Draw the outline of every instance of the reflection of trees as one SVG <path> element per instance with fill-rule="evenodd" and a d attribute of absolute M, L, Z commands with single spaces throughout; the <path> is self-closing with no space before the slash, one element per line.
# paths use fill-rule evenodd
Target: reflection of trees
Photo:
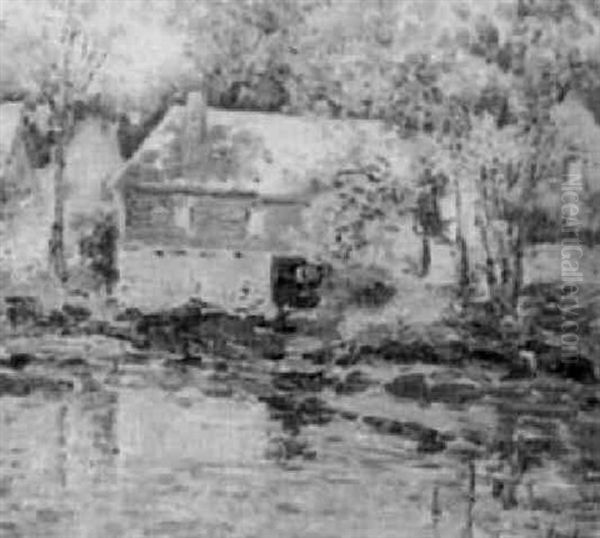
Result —
<path fill-rule="evenodd" d="M 85 391 L 71 404 L 63 404 L 58 408 L 57 427 L 58 436 L 57 441 L 58 448 L 57 469 L 59 487 L 81 490 L 81 493 L 94 493 L 86 489 L 93 485 L 112 482 L 116 466 L 116 456 L 119 451 L 117 430 L 118 394 L 96 388 L 92 391 Z"/>
<path fill-rule="evenodd" d="M 58 448 L 57 469 L 59 484 L 63 489 L 67 484 L 67 470 L 68 458 L 66 421 L 67 419 L 68 409 L 67 405 L 63 404 L 58 409 L 57 425 L 58 435 Z"/>
<path fill-rule="evenodd" d="M 119 450 L 116 429 L 118 405 L 118 396 L 115 392 L 103 392 L 91 393 L 92 399 L 91 405 L 84 406 L 82 410 L 87 412 L 87 420 L 91 428 L 90 436 L 91 450 L 90 459 L 95 469 L 93 473 L 93 483 L 99 483 L 110 481 L 115 469 L 115 458 Z"/>

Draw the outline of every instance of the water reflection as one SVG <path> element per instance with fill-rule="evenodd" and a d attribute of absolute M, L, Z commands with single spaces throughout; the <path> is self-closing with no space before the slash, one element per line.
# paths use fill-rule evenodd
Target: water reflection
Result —
<path fill-rule="evenodd" d="M 134 367 L 123 364 L 118 373 L 91 371 L 75 373 L 76 391 L 57 398 L 34 394 L 26 398 L 0 398 L 0 537 L 110 538 L 189 538 L 206 537 L 315 538 L 340 537 L 423 538 L 437 535 L 452 538 L 464 532 L 467 482 L 456 461 L 446 454 L 418 455 L 412 443 L 400 437 L 380 435 L 359 421 L 335 419 L 323 426 L 303 426 L 300 436 L 318 456 L 309 462 L 299 458 L 286 466 L 266 458 L 273 441 L 284 436 L 284 424 L 270 420 L 266 406 L 250 395 L 237 393 L 227 397 L 207 397 L 202 389 L 214 382 L 209 373 L 197 369 L 186 371 L 146 364 Z M 512 418 L 501 415 L 497 435 L 508 443 L 497 447 L 508 451 L 516 424 Z M 385 399 L 385 394 L 372 393 L 389 412 L 400 418 L 408 405 Z M 473 537 L 491 536 L 475 525 Z M 431 508 L 434 491 L 437 497 L 435 519 Z M 500 504 L 487 506 L 495 515 Z"/>
<path fill-rule="evenodd" d="M 68 462 L 67 451 L 67 439 L 66 424 L 68 409 L 67 405 L 59 405 L 58 411 L 57 428 L 58 438 L 57 442 L 59 448 L 57 460 L 57 469 L 59 478 L 59 482 L 62 487 L 66 487 L 67 481 L 67 466 Z"/>
<path fill-rule="evenodd" d="M 212 496 L 243 498 L 260 482 L 268 425 L 261 405 L 241 401 L 204 398 L 199 391 L 188 390 L 186 407 L 179 404 L 182 394 L 158 388 L 110 390 L 100 385 L 91 390 L 84 382 L 81 390 L 59 401 L 48 400 L 41 396 L 29 399 L 3 398 L 0 413 L 0 475 L 2 479 L 2 494 L 0 500 L 0 535 L 76 537 L 139 536 L 189 536 L 192 528 L 198 528 L 201 506 L 210 506 Z M 223 522 L 228 520 L 228 511 L 224 511 Z"/>

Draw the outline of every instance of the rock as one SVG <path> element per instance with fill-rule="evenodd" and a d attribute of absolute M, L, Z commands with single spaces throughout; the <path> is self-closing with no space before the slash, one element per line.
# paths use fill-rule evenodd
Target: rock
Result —
<path fill-rule="evenodd" d="M 529 379 L 535 377 L 538 371 L 537 357 L 534 351 L 520 350 L 516 360 L 512 361 L 509 372 L 503 379 Z"/>
<path fill-rule="evenodd" d="M 484 454 L 485 450 L 482 446 L 463 439 L 458 439 L 448 444 L 447 448 L 449 453 L 457 456 L 463 459 L 469 460 L 475 458 L 480 457 Z"/>
<path fill-rule="evenodd" d="M 120 322 L 126 321 L 133 322 L 138 320 L 143 317 L 143 313 L 137 308 L 133 307 L 128 307 L 123 310 L 116 315 L 114 319 Z"/>
<path fill-rule="evenodd" d="M 460 436 L 466 441 L 472 444 L 479 446 L 485 445 L 488 440 L 488 434 L 483 430 L 473 427 L 466 427 L 461 429 Z"/>
<path fill-rule="evenodd" d="M 360 353 L 354 351 L 346 351 L 337 356 L 334 360 L 335 365 L 342 367 L 346 367 L 353 366 L 359 363 L 361 357 Z"/>
<path fill-rule="evenodd" d="M 272 410 L 280 412 L 286 412 L 293 411 L 295 407 L 295 403 L 293 398 L 289 395 L 283 394 L 266 394 L 258 397 L 259 401 L 263 402 Z"/>
<path fill-rule="evenodd" d="M 331 349 L 325 348 L 321 348 L 315 350 L 304 352 L 302 354 L 302 358 L 306 360 L 311 362 L 316 365 L 323 365 L 332 362 L 333 358 L 333 353 Z"/>
<path fill-rule="evenodd" d="M 578 399 L 581 410 L 586 411 L 591 411 L 597 409 L 600 405 L 600 391 L 594 389 L 592 390 L 586 390 L 578 392 Z"/>
<path fill-rule="evenodd" d="M 19 325 L 34 322 L 36 322 L 41 315 L 42 311 L 41 304 L 37 298 L 32 296 L 7 296 L 4 300 L 7 306 L 7 318 L 12 327 L 15 328 Z"/>
<path fill-rule="evenodd" d="M 430 428 L 424 428 L 420 435 L 417 447 L 417 451 L 421 453 L 434 453 L 442 451 L 446 448 L 446 442 L 437 430 Z"/>
<path fill-rule="evenodd" d="M 88 320 L 91 317 L 92 313 L 90 309 L 83 305 L 73 304 L 69 303 L 65 303 L 62 307 L 62 312 L 69 318 L 70 318 L 76 322 L 80 322 Z"/>
<path fill-rule="evenodd" d="M 296 412 L 301 419 L 302 424 L 306 425 L 311 424 L 322 425 L 331 421 L 336 414 L 335 410 L 330 407 L 322 400 L 316 397 L 308 397 L 299 402 L 296 408 Z"/>
<path fill-rule="evenodd" d="M 345 419 L 346 420 L 353 421 L 357 420 L 359 416 L 356 412 L 346 410 L 342 410 L 338 412 L 339 416 Z"/>
<path fill-rule="evenodd" d="M 320 399 L 315 397 L 309 397 L 298 401 L 292 397 L 278 394 L 277 395 L 261 396 L 259 400 L 265 402 L 269 408 L 270 412 L 271 418 L 282 421 L 282 425 L 284 430 L 297 434 L 302 426 L 311 425 L 322 425 L 331 421 L 337 412 Z"/>
<path fill-rule="evenodd" d="M 382 417 L 372 416 L 364 416 L 362 420 L 367 425 L 375 429 L 378 433 L 392 435 L 402 435 L 406 434 L 406 430 L 401 422 L 395 420 Z"/>
<path fill-rule="evenodd" d="M 557 373 L 566 378 L 582 383 L 595 383 L 600 381 L 600 366 L 595 363 L 592 359 L 583 355 L 579 355 L 578 357 L 568 358 L 561 358 L 558 365 Z"/>
<path fill-rule="evenodd" d="M 317 392 L 321 391 L 324 387 L 332 384 L 332 380 L 327 377 L 323 371 L 309 372 L 291 371 L 289 372 L 279 372 L 273 375 L 273 386 L 279 390 L 286 391 L 300 391 Z"/>
<path fill-rule="evenodd" d="M 109 335 L 110 331 L 110 323 L 107 321 L 90 319 L 80 325 L 80 329 L 83 334 L 92 335 Z"/>
<path fill-rule="evenodd" d="M 445 449 L 446 445 L 446 441 L 443 435 L 439 431 L 416 422 L 402 422 L 383 417 L 371 416 L 363 416 L 363 422 L 372 427 L 379 433 L 393 435 L 405 436 L 418 442 L 417 451 L 424 453 L 434 453 Z"/>
<path fill-rule="evenodd" d="M 364 391 L 374 382 L 365 374 L 359 370 L 355 370 L 346 375 L 345 379 L 335 384 L 335 391 L 339 394 L 352 394 Z"/>
<path fill-rule="evenodd" d="M 281 460 L 286 460 L 300 458 L 314 460 L 317 452 L 310 448 L 308 441 L 295 435 L 290 436 L 280 436 L 270 439 L 266 453 L 266 457 L 270 459 Z"/>
<path fill-rule="evenodd" d="M 572 419 L 577 415 L 577 410 L 573 406 L 567 405 L 546 405 L 538 403 L 518 402 L 500 402 L 499 409 L 500 413 L 515 417 L 528 415 L 534 417 L 548 418 L 568 420 Z"/>
<path fill-rule="evenodd" d="M 63 311 L 56 309 L 52 309 L 48 314 L 46 320 L 49 325 L 53 327 L 66 327 L 69 322 L 69 318 Z"/>
<path fill-rule="evenodd" d="M 212 382 L 219 383 L 223 383 L 228 382 L 232 380 L 232 375 L 229 373 L 225 371 L 214 371 L 210 374 L 209 374 L 207 379 Z"/>
<path fill-rule="evenodd" d="M 60 361 L 57 365 L 61 368 L 69 369 L 70 368 L 87 368 L 89 365 L 87 361 L 80 357 L 71 357 Z"/>
<path fill-rule="evenodd" d="M 462 341 L 456 339 L 452 336 L 451 336 L 436 344 L 436 351 L 444 363 L 459 363 L 470 357 L 470 351 L 468 345 Z"/>
<path fill-rule="evenodd" d="M 408 374 L 396 377 L 392 382 L 385 385 L 384 387 L 387 392 L 399 398 L 407 398 L 420 400 L 424 400 L 428 398 L 429 391 L 424 374 L 416 373 L 412 374 Z"/>
<path fill-rule="evenodd" d="M 37 390 L 51 392 L 60 392 L 73 390 L 73 383 L 70 381 L 49 379 L 41 377 L 8 375 L 0 373 L 0 396 L 6 395 L 13 396 L 26 396 Z"/>
<path fill-rule="evenodd" d="M 595 470 L 597 470 L 600 466 L 600 418 L 591 418 L 579 420 L 576 429 L 581 444 L 592 456 L 593 461 Z"/>
<path fill-rule="evenodd" d="M 458 404 L 467 403 L 477 399 L 483 396 L 483 394 L 479 387 L 473 384 L 461 382 L 446 382 L 432 385 L 429 390 L 429 399 L 433 402 L 441 402 L 453 404 Z"/>
<path fill-rule="evenodd" d="M 32 387 L 25 379 L 11 376 L 0 373 L 0 396 L 8 395 L 11 396 L 28 396 L 32 391 Z"/>
<path fill-rule="evenodd" d="M 27 353 L 12 353 L 7 362 L 7 366 L 15 370 L 21 370 L 33 362 L 37 359 L 34 355 Z"/>
<path fill-rule="evenodd" d="M 509 357 L 505 351 L 491 348 L 483 347 L 479 347 L 471 350 L 468 356 L 473 360 L 475 360 L 484 362 L 488 362 L 495 365 L 503 364 L 507 362 Z"/>
<path fill-rule="evenodd" d="M 270 415 L 274 419 L 281 420 L 282 429 L 287 432 L 293 435 L 296 435 L 300 433 L 300 429 L 303 424 L 302 420 L 299 414 L 294 410 L 294 411 L 272 414 Z"/>
<path fill-rule="evenodd" d="M 407 343 L 390 340 L 380 345 L 376 350 L 376 354 L 380 356 L 385 360 L 397 363 L 440 363 L 440 358 L 434 348 L 429 344 L 425 342 L 411 342 Z"/>
<path fill-rule="evenodd" d="M 179 359 L 167 358 L 163 363 L 165 366 L 179 368 L 185 370 L 189 368 L 205 369 L 205 365 L 203 362 L 202 357 L 198 355 L 199 356 L 187 356 L 183 358 Z"/>
<path fill-rule="evenodd" d="M 528 395 L 530 391 L 529 387 L 521 383 L 511 382 L 505 379 L 501 385 L 491 386 L 486 389 L 486 393 L 490 396 L 497 398 L 500 400 L 519 400 Z"/>
<path fill-rule="evenodd" d="M 97 327 L 101 330 L 100 334 L 103 334 L 112 338 L 129 341 L 135 339 L 131 323 L 127 322 L 116 322 L 108 323 Z"/>
<path fill-rule="evenodd" d="M 262 343 L 259 347 L 260 352 L 265 359 L 273 361 L 279 361 L 285 359 L 285 348 L 283 344 L 277 341 L 266 340 L 268 341 Z"/>
<path fill-rule="evenodd" d="M 227 362 L 223 360 L 216 360 L 213 366 L 215 371 L 218 372 L 226 372 L 229 370 L 229 366 Z"/>
<path fill-rule="evenodd" d="M 546 380 L 537 380 L 533 383 L 529 383 L 528 387 L 533 390 L 533 394 L 537 396 L 542 403 L 546 404 L 555 404 L 559 405 L 572 403 L 574 401 L 570 393 L 571 388 L 564 380 L 560 380 L 553 379 L 552 381 Z"/>

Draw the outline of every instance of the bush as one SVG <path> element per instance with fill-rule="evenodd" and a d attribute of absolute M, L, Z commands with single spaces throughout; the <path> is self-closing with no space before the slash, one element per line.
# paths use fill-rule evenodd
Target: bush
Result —
<path fill-rule="evenodd" d="M 358 265 L 353 265 L 336 269 L 329 278 L 325 286 L 325 292 L 329 299 L 340 307 L 379 308 L 389 303 L 396 293 L 396 289 L 389 274 L 385 270 L 375 266 L 366 267 Z"/>
<path fill-rule="evenodd" d="M 97 280 L 106 287 L 106 291 L 110 294 L 114 285 L 119 280 L 119 273 L 117 265 L 117 251 L 118 227 L 111 213 L 101 217 L 95 224 L 90 234 L 82 237 L 79 244 L 81 257 L 84 265 L 88 267 L 92 272 Z"/>

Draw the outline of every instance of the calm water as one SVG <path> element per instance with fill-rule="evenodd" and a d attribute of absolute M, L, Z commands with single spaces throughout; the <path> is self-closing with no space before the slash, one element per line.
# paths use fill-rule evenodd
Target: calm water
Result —
<path fill-rule="evenodd" d="M 0 397 L 0 537 L 88 538 L 138 537 L 193 538 L 197 537 L 314 538 L 353 537 L 360 538 L 462 536 L 466 507 L 464 466 L 444 455 L 418 456 L 413 443 L 401 438 L 376 434 L 361 423 L 338 419 L 324 427 L 308 427 L 301 433 L 318 455 L 315 460 L 278 461 L 273 455 L 274 440 L 282 434 L 280 423 L 270 420 L 266 408 L 253 395 L 235 387 L 216 397 L 205 392 L 216 384 L 212 372 L 197 370 L 185 372 L 155 364 L 121 366 L 117 372 L 106 369 L 63 369 L 53 374 L 76 380 L 75 391 L 61 394 L 35 393 L 25 398 Z M 436 534 L 431 522 L 430 504 L 434 483 L 440 487 L 443 532 Z M 355 405 L 383 407 L 379 395 L 341 398 L 347 407 Z M 482 501 L 479 509 L 482 520 L 499 509 Z M 516 536 L 520 534 L 491 534 L 478 527 L 472 536 Z M 401 412 L 388 401 L 388 412 Z M 539 536 L 536 530 L 522 536 Z"/>

